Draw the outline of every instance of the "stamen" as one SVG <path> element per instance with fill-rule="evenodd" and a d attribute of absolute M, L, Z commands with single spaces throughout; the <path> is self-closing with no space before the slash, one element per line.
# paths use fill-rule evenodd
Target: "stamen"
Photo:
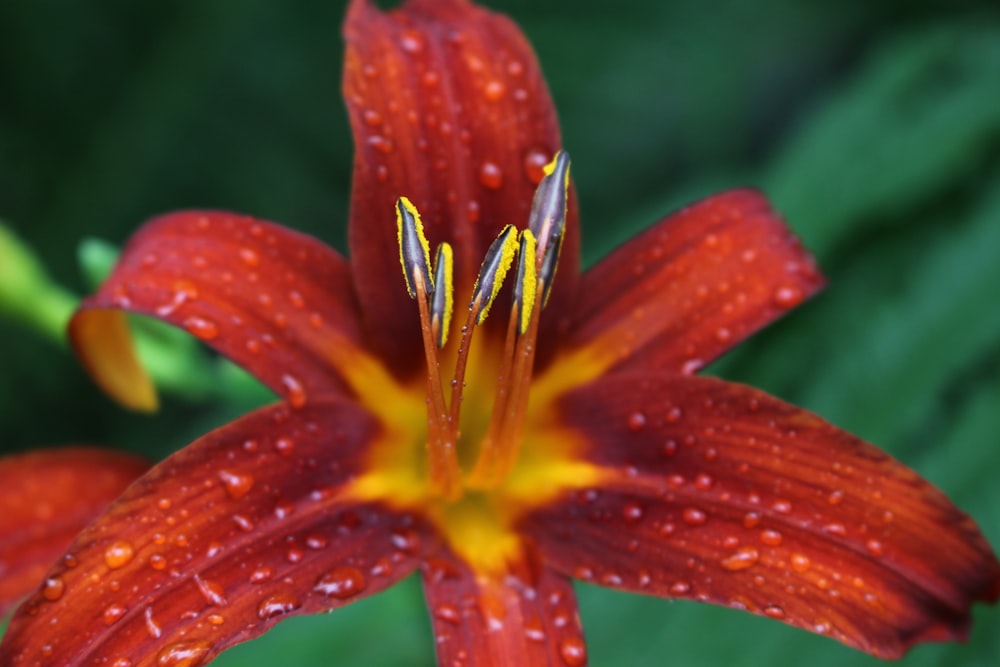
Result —
<path fill-rule="evenodd" d="M 444 242 L 438 246 L 435 260 L 434 279 L 434 284 L 431 307 L 431 326 L 439 349 L 443 348 L 447 343 L 453 312 L 453 252 L 450 244 Z"/>
<path fill-rule="evenodd" d="M 498 294 L 508 271 L 512 263 L 517 250 L 517 229 L 512 225 L 507 225 L 493 242 L 485 254 L 478 277 L 474 286 L 470 307 L 476 309 L 476 324 L 482 324 L 488 316 L 490 307 Z"/>
<path fill-rule="evenodd" d="M 430 294 L 431 288 L 429 244 L 424 234 L 422 221 L 416 207 L 405 197 L 400 197 L 396 204 L 397 220 L 397 237 L 400 249 L 400 260 L 408 292 L 413 299 L 417 297 L 417 275 L 419 274 L 426 293 Z"/>
<path fill-rule="evenodd" d="M 558 262 L 565 230 L 570 172 L 570 161 L 568 153 L 560 150 L 550 163 L 544 167 L 544 176 L 537 189 L 533 201 L 528 228 L 536 235 L 538 248 L 538 280 L 541 286 L 543 307 L 547 302 L 551 291 Z"/>
<path fill-rule="evenodd" d="M 518 271 L 513 296 L 518 322 L 518 332 L 521 336 L 526 332 L 533 312 L 537 293 L 538 277 L 536 258 L 537 240 L 530 229 L 526 229 L 521 232 Z"/>

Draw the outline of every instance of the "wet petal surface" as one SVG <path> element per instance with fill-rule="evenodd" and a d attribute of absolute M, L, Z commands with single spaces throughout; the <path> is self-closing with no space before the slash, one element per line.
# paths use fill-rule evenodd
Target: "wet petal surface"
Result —
<path fill-rule="evenodd" d="M 796 306 L 819 289 L 823 281 L 810 256 L 761 194 L 750 190 L 737 190 L 710 197 L 671 215 L 627 242 L 585 273 L 581 280 L 569 348 L 592 346 L 602 365 L 617 370 L 666 370 L 692 374 L 754 332 Z"/>
<path fill-rule="evenodd" d="M 58 581 L 43 581 L 43 576 L 50 566 L 67 548 L 76 534 L 93 519 L 133 481 L 148 469 L 150 463 L 133 455 L 99 448 L 69 447 L 9 456 L 0 460 L 0 617 L 4 616 L 17 600 L 43 583 L 42 594 L 52 596 L 61 590 Z"/>
<path fill-rule="evenodd" d="M 422 567 L 425 592 L 433 626 L 438 662 L 442 667 L 460 664 L 475 667 L 522 665 L 558 667 L 580 667 L 587 664 L 587 656 L 572 585 L 569 579 L 544 568 L 538 563 L 519 562 L 510 565 L 509 572 L 477 574 L 457 558 L 446 552 L 427 560 Z"/>
<path fill-rule="evenodd" d="M 422 527 L 414 518 L 388 511 L 375 503 L 361 504 L 342 501 L 337 494 L 358 473 L 367 446 L 381 432 L 372 418 L 353 404 L 340 399 L 321 399 L 297 411 L 282 405 L 262 409 L 215 431 L 164 461 L 133 485 L 102 518 L 83 532 L 58 564 L 47 574 L 47 582 L 59 582 L 58 596 L 46 587 L 29 599 L 12 621 L 2 646 L 12 665 L 32 665 L 58 655 L 62 665 L 132 664 L 201 665 L 227 646 L 260 635 L 276 622 L 291 615 L 329 610 L 386 588 L 413 570 L 424 544 Z"/>
<path fill-rule="evenodd" d="M 968 608 L 976 600 L 994 600 L 1000 591 L 1000 567 L 974 523 L 928 482 L 884 453 L 812 415 L 752 389 L 707 377 L 624 375 L 605 378 L 564 398 L 564 419 L 586 435 L 591 447 L 584 457 L 615 472 L 603 487 L 572 492 L 557 504 L 525 517 L 521 527 L 537 541 L 546 560 L 563 572 L 595 583 L 668 597 L 682 597 L 745 609 L 829 636 L 882 657 L 896 657 L 916 642 L 962 638 L 968 626 Z"/>
<path fill-rule="evenodd" d="M 104 389 L 126 404 L 135 405 L 137 393 L 143 393 L 142 376 L 134 367 L 120 310 L 145 314 L 183 328 L 238 363 L 295 406 L 304 402 L 310 394 L 344 391 L 343 374 L 351 364 L 352 351 L 364 347 L 346 260 L 315 239 L 278 225 L 230 213 L 192 211 L 166 215 L 149 222 L 130 239 L 112 275 L 72 319 L 70 333 L 77 353 Z"/>
<path fill-rule="evenodd" d="M 512 21 L 462 0 L 410 0 L 387 14 L 366 0 L 352 2 L 344 30 L 347 47 L 343 85 L 356 146 L 349 238 L 351 262 L 357 290 L 375 348 L 381 352 L 399 377 L 418 371 L 420 338 L 417 317 L 400 275 L 393 203 L 405 195 L 421 212 L 431 247 L 445 240 L 453 245 L 456 304 L 465 305 L 483 254 L 504 224 L 526 225 L 534 190 L 542 175 L 542 169 L 561 145 L 552 101 L 530 45 Z M 557 309 L 569 297 L 578 269 L 578 234 L 575 203 L 571 203 L 569 226 L 552 305 Z M 546 327 L 556 327 L 556 318 L 550 317 Z M 503 327 L 503 317 L 488 325 Z"/>

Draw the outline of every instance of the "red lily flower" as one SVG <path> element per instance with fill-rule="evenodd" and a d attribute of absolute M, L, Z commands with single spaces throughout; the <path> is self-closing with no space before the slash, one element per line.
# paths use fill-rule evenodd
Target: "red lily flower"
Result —
<path fill-rule="evenodd" d="M 99 514 L 134 480 L 150 467 L 146 462 L 135 456 L 111 450 L 86 447 L 65 447 L 8 456 L 0 459 L 0 618 L 4 617 L 19 599 L 37 588 L 50 564 L 63 554 L 79 531 Z"/>
<path fill-rule="evenodd" d="M 440 665 L 584 665 L 587 659 L 571 581 L 573 577 L 627 590 L 735 606 L 785 621 L 884 657 L 897 657 L 916 642 L 964 637 L 972 603 L 1000 594 L 1000 565 L 973 522 L 912 470 L 819 418 L 751 388 L 693 374 L 701 367 L 815 292 L 823 283 L 810 258 L 761 195 L 746 190 L 721 194 L 667 217 L 580 276 L 576 212 L 553 110 L 530 47 L 512 23 L 462 0 L 410 0 L 390 14 L 354 0 L 347 15 L 344 87 L 357 147 L 347 260 L 315 240 L 267 222 L 219 212 L 182 212 L 153 220 L 132 238 L 111 278 L 74 318 L 70 332 L 83 361 L 109 392 L 142 408 L 155 399 L 129 349 L 122 310 L 144 313 L 185 328 L 254 373 L 284 399 L 212 432 L 156 466 L 79 536 L 40 590 L 17 613 L 0 649 L 3 665 L 197 665 L 290 615 L 330 610 L 389 587 L 417 569 L 422 573 Z M 472 305 L 451 322 L 451 302 Z"/>

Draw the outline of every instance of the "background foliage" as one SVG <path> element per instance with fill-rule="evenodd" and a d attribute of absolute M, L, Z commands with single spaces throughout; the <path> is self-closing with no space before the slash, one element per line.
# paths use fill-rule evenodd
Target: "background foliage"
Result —
<path fill-rule="evenodd" d="M 536 46 L 559 108 L 582 204 L 588 262 L 675 206 L 722 188 L 751 183 L 765 189 L 816 255 L 830 280 L 828 291 L 715 366 L 711 372 L 754 384 L 809 408 L 885 448 L 939 485 L 977 519 L 994 545 L 1000 545 L 1000 225 L 1000 10 L 994 1 L 816 0 L 586 2 L 582 0 L 492 2 L 518 20 Z M 79 295 L 87 290 L 76 256 L 82 238 L 101 237 L 120 245 L 142 220 L 165 210 L 196 206 L 228 208 L 287 223 L 343 248 L 352 149 L 339 96 L 342 2 L 239 0 L 126 1 L 4 0 L 0 12 L 0 216 L 36 249 L 52 275 Z M 160 457 L 246 409 L 246 397 L 204 403 L 172 398 L 156 417 L 128 415 L 96 392 L 69 354 L 17 321 L 0 319 L 0 447 L 5 451 L 73 441 L 107 443 Z M 737 612 L 688 603 L 653 600 L 580 586 L 593 665 L 868 665 L 876 662 L 827 640 Z M 223 656 L 219 665 L 432 664 L 432 642 L 417 586 L 409 585 L 330 616 L 289 620 L 266 637 Z M 917 648 L 903 665 L 994 665 L 1000 663 L 1000 611 L 980 608 L 970 644 Z"/>

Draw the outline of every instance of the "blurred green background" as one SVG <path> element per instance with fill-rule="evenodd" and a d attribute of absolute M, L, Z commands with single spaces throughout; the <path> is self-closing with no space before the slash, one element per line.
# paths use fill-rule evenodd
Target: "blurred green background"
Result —
<path fill-rule="evenodd" d="M 492 4 L 516 18 L 535 45 L 559 109 L 581 199 L 587 262 L 678 205 L 718 189 L 749 184 L 765 189 L 818 258 L 831 283 L 826 292 L 716 365 L 711 372 L 763 387 L 877 443 L 939 485 L 976 518 L 995 547 L 1000 543 L 1000 8 L 995 1 L 759 0 L 755 2 L 519 0 Z M 352 147 L 339 92 L 343 1 L 186 0 L 136 3 L 126 0 L 5 0 L 0 3 L 0 217 L 37 251 L 51 275 L 78 295 L 87 289 L 76 254 L 83 237 L 99 237 L 120 245 L 142 220 L 162 211 L 193 206 L 228 208 L 283 222 L 343 248 Z M 69 353 L 24 323 L 0 317 L 0 447 L 4 451 L 68 442 L 107 443 L 160 457 L 247 409 L 248 396 L 200 402 L 169 397 L 158 416 L 129 415 L 96 392 Z M 878 663 L 832 642 L 739 612 L 579 587 L 594 666 L 808 664 L 812 666 Z M 266 637 L 227 653 L 218 665 L 433 665 L 433 647 L 418 585 L 410 583 L 330 616 L 287 620 Z M 964 646 L 921 646 L 902 665 L 1000 665 L 1000 610 L 978 608 L 972 640 Z"/>

